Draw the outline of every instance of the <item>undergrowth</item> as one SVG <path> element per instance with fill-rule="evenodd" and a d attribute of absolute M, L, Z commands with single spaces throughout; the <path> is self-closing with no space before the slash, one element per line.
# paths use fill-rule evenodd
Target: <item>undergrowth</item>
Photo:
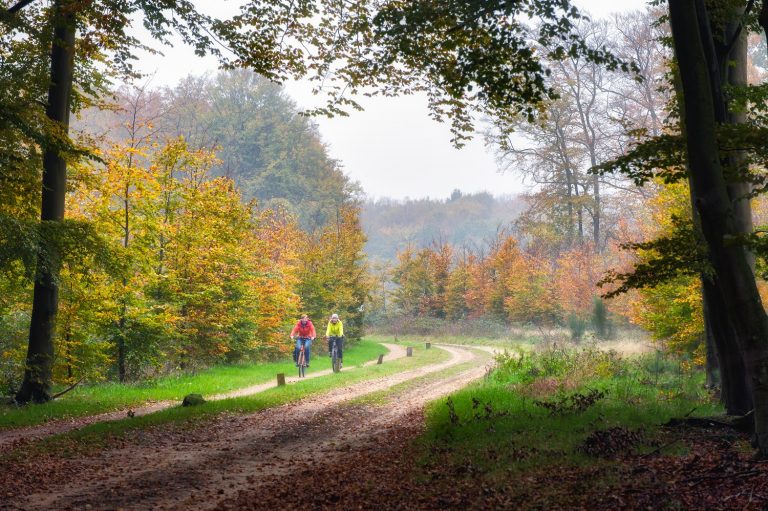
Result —
<path fill-rule="evenodd" d="M 471 467 L 472 474 L 490 478 L 511 471 L 528 471 L 556 464 L 577 465 L 601 463 L 608 459 L 659 448 L 656 427 L 673 417 L 716 414 L 721 409 L 704 388 L 702 373 L 683 370 L 687 366 L 659 353 L 625 358 L 613 351 L 603 351 L 594 346 L 577 348 L 554 348 L 504 353 L 496 357 L 497 367 L 485 380 L 431 405 L 427 412 L 427 428 L 419 443 L 425 465 L 448 464 L 457 467 Z"/>

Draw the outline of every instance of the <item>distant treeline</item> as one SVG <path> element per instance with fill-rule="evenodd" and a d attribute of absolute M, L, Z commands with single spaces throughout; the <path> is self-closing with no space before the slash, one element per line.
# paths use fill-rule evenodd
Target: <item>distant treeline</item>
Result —
<path fill-rule="evenodd" d="M 496 236 L 498 230 L 514 221 L 526 207 L 525 199 L 518 197 L 495 197 L 489 193 L 463 194 L 457 190 L 447 199 L 416 199 L 396 200 L 387 198 L 367 201 L 363 204 L 362 223 L 368 238 L 366 252 L 372 261 L 391 262 L 397 260 L 397 253 L 410 245 L 415 248 L 425 247 L 437 239 L 455 246 L 471 246 L 481 245 Z"/>

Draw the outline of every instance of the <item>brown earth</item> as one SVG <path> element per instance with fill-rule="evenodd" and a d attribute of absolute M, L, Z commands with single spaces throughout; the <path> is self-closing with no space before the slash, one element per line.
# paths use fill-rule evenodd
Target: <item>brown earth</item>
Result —
<path fill-rule="evenodd" d="M 489 355 L 481 351 L 451 346 L 449 361 L 358 384 L 303 401 L 247 415 L 226 415 L 196 426 L 170 425 L 133 432 L 108 448 L 89 456 L 24 458 L 0 463 L 0 509 L 242 509 L 265 510 L 291 509 L 456 510 L 517 509 L 545 510 L 768 509 L 768 463 L 752 459 L 746 435 L 714 424 L 678 424 L 659 428 L 659 450 L 641 455 L 623 447 L 626 437 L 604 438 L 594 444 L 595 462 L 581 466 L 553 465 L 521 471 L 492 472 L 468 459 L 461 460 L 441 447 L 416 441 L 424 429 L 423 405 L 484 376 Z M 389 391 L 382 405 L 355 399 L 380 391 Z M 23 438 L 12 445 L 20 453 L 33 441 Z M 521 446 L 520 456 L 536 456 L 536 448 Z M 660 454 L 664 446 L 676 446 L 679 454 Z"/>

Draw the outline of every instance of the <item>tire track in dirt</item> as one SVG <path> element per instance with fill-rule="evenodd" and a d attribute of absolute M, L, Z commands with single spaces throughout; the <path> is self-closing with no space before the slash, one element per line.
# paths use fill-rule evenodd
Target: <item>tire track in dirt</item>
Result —
<path fill-rule="evenodd" d="M 4 448 L 20 440 L 32 440 L 76 430 L 89 425 L 98 423 L 125 419 L 130 409 L 134 417 L 152 414 L 179 405 L 178 401 L 169 401 L 156 402 L 136 407 L 130 407 L 116 411 L 69 419 L 54 420 L 44 424 L 0 431 L 0 448 Z M 209 400 L 219 400 L 237 397 L 243 397 L 255 394 L 276 387 L 276 382 L 271 382 L 250 386 L 228 392 L 205 397 Z M 385 357 L 384 362 L 392 361 L 406 356 L 406 350 L 404 346 L 386 343 L 380 343 L 390 350 Z M 331 369 L 308 373 L 304 379 L 325 376 L 332 373 Z M 286 384 L 292 384 L 302 380 L 297 377 L 286 377 Z M 371 360 L 363 364 L 363 368 L 375 364 L 378 360 Z M 350 367 L 345 371 L 355 371 L 357 367 Z"/>
<path fill-rule="evenodd" d="M 18 501 L 11 509 L 198 509 L 215 508 L 244 490 L 258 489 L 261 480 L 311 469 L 315 462 L 341 459 L 350 449 L 374 449 L 376 437 L 389 428 L 396 428 L 406 414 L 441 396 L 454 391 L 485 375 L 488 356 L 466 348 L 436 346 L 449 352 L 450 360 L 337 389 L 317 397 L 245 416 L 228 416 L 191 431 L 141 432 L 124 448 L 105 451 L 87 460 L 77 460 L 81 473 L 71 473 L 70 480 L 45 483 L 47 487 Z M 415 384 L 395 394 L 385 406 L 343 405 L 347 401 L 459 365 L 475 362 L 469 369 Z"/>

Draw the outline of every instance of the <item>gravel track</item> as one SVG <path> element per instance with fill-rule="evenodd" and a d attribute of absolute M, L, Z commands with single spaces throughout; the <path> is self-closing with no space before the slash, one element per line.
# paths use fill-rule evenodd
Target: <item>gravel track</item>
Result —
<path fill-rule="evenodd" d="M 225 415 L 192 430 L 150 430 L 137 432 L 120 448 L 106 450 L 86 459 L 51 460 L 60 465 L 47 472 L 54 474 L 31 492 L 0 504 L 1 509 L 210 509 L 222 506 L 243 491 L 258 493 L 261 482 L 285 475 L 287 485 L 292 474 L 310 470 L 320 462 L 342 461 L 348 452 L 376 448 L 377 438 L 413 419 L 413 412 L 428 402 L 461 388 L 486 374 L 489 356 L 483 352 L 456 346 L 434 346 L 450 353 L 449 360 L 333 390 L 322 395 L 248 415 Z M 391 394 L 385 405 L 353 405 L 346 402 L 371 393 L 381 391 L 428 374 L 438 375 Z M 439 371 L 461 364 L 469 364 L 468 369 L 439 378 Z M 0 492 L 8 490 L 0 484 Z"/>

